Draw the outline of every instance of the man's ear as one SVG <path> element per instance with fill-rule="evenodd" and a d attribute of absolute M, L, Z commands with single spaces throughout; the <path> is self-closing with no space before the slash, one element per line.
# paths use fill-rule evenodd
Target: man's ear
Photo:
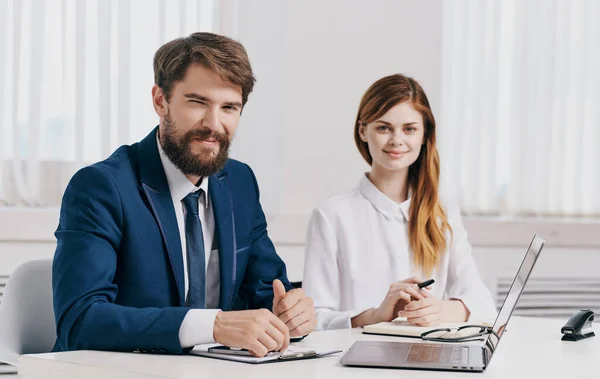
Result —
<path fill-rule="evenodd" d="M 367 142 L 366 131 L 366 125 L 359 120 L 358 122 L 359 130 L 359 135 L 361 139 L 363 142 Z"/>
<path fill-rule="evenodd" d="M 159 117 L 165 117 L 168 112 L 166 98 L 163 91 L 159 86 L 155 84 L 152 88 L 152 100 L 153 106 L 156 112 Z"/>

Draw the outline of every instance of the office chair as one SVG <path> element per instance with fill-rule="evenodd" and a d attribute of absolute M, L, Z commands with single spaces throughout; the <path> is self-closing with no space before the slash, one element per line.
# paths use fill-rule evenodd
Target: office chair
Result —
<path fill-rule="evenodd" d="M 56 331 L 53 307 L 53 299 L 51 278 L 52 274 L 52 259 L 47 259 L 26 262 L 19 266 L 10 276 L 6 284 L 3 296 L 0 305 L 0 360 L 14 366 L 18 366 L 18 359 L 21 354 L 43 353 L 51 351 L 56 339 Z"/>

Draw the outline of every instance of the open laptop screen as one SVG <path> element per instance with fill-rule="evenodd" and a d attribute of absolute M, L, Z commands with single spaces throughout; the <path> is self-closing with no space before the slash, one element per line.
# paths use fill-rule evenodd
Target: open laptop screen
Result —
<path fill-rule="evenodd" d="M 488 365 L 494 351 L 495 351 L 504 332 L 509 319 L 515 308 L 518 300 L 531 273 L 533 268 L 544 245 L 545 240 L 540 237 L 535 235 L 524 257 L 520 267 L 516 275 L 500 310 L 496 320 L 493 326 L 494 331 L 498 337 L 492 334 L 488 338 L 485 345 Z"/>

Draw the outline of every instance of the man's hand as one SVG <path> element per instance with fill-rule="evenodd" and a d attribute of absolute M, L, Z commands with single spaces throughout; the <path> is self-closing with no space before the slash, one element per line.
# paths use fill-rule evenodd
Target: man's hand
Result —
<path fill-rule="evenodd" d="M 302 289 L 293 289 L 286 293 L 284 285 L 280 280 L 276 279 L 273 283 L 274 298 L 273 303 L 273 313 L 289 328 L 290 336 L 295 337 L 303 336 L 311 332 L 315 329 L 317 322 L 316 314 L 314 307 L 313 300 L 309 297 L 307 297 Z"/>
<path fill-rule="evenodd" d="M 288 348 L 290 339 L 290 333 L 288 327 L 278 318 L 272 313 L 266 309 L 261 309 L 257 310 L 253 310 L 222 312 L 217 313 L 215 320 L 213 332 L 213 338 L 217 343 L 234 348 L 244 348 L 248 350 L 256 357 L 262 357 L 271 351 L 284 351 Z"/>

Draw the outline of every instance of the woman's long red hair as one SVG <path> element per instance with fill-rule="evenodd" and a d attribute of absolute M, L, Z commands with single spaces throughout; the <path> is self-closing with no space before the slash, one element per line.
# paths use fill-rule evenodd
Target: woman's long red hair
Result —
<path fill-rule="evenodd" d="M 429 275 L 438 264 L 450 243 L 446 238 L 446 231 L 452 236 L 452 229 L 438 197 L 438 191 L 440 171 L 439 155 L 436 146 L 436 126 L 434 117 L 426 95 L 421 86 L 412 78 L 399 74 L 395 74 L 381 79 L 374 83 L 363 95 L 355 123 L 354 134 L 355 143 L 359 151 L 368 164 L 372 166 L 372 158 L 369 152 L 368 144 L 360 138 L 359 130 L 360 124 L 367 124 L 380 118 L 394 106 L 408 100 L 414 108 L 422 114 L 425 131 L 424 136 L 425 140 L 418 158 L 409 168 L 408 183 L 412 190 L 412 197 L 409 215 L 409 239 L 415 265 L 421 268 L 424 274 Z"/>

